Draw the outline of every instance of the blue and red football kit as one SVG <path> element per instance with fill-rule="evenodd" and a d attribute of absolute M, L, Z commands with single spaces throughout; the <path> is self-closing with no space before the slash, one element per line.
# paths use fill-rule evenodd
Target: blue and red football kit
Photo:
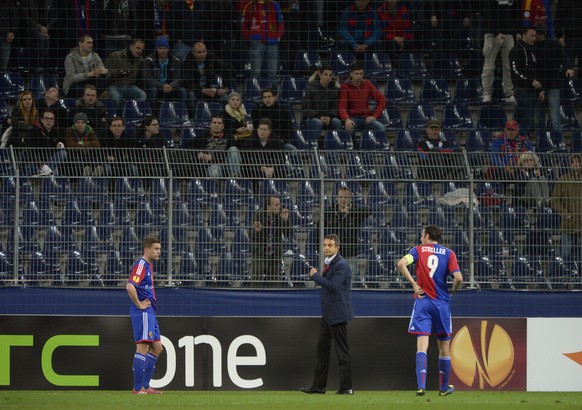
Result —
<path fill-rule="evenodd" d="M 420 335 L 436 334 L 440 340 L 449 340 L 452 330 L 450 309 L 449 305 L 450 297 L 446 278 L 460 271 L 455 253 L 451 250 L 438 244 L 416 245 L 409 253 L 416 265 L 416 272 L 417 282 L 424 292 L 423 298 L 415 294 L 415 303 L 409 327 L 409 333 Z"/>
<path fill-rule="evenodd" d="M 160 341 L 160 332 L 156 316 L 157 303 L 155 293 L 153 271 L 151 264 L 141 257 L 133 266 L 131 272 L 128 282 L 136 287 L 138 298 L 141 301 L 148 299 L 151 301 L 151 305 L 147 308 L 143 310 L 140 309 L 132 303 L 130 309 L 130 313 L 134 334 L 135 343 Z"/>

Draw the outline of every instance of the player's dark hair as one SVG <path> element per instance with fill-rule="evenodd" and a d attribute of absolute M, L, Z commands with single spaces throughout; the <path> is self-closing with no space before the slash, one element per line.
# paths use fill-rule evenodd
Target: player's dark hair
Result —
<path fill-rule="evenodd" d="M 424 231 L 428 234 L 431 240 L 438 242 L 440 242 L 442 235 L 441 229 L 439 226 L 435 225 L 428 225 L 424 227 Z"/>
<path fill-rule="evenodd" d="M 159 238 L 153 235 L 149 235 L 143 240 L 142 244 L 144 249 L 149 248 L 153 245 L 157 243 L 161 244 L 161 242 Z"/>
<path fill-rule="evenodd" d="M 328 234 L 326 235 L 325 235 L 324 239 L 326 239 L 334 241 L 336 247 L 339 247 L 340 245 L 340 239 L 338 235 L 336 234 Z"/>

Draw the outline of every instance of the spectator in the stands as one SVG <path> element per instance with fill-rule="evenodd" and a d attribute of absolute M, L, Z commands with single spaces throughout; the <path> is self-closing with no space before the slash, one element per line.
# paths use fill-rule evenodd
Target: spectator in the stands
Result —
<path fill-rule="evenodd" d="M 122 117 L 115 117 L 109 120 L 109 125 L 105 136 L 102 140 L 102 146 L 105 150 L 106 161 L 104 163 L 104 172 L 106 176 L 116 176 L 120 177 L 129 176 L 139 177 L 139 172 L 136 164 L 137 160 L 136 153 L 140 147 L 136 138 L 128 137 L 124 121 Z"/>
<path fill-rule="evenodd" d="M 0 3 L 0 72 L 3 72 L 7 70 L 9 63 L 11 51 L 11 46 L 15 38 L 16 33 L 18 32 L 19 22 L 19 10 L 16 0 L 5 0 Z"/>
<path fill-rule="evenodd" d="M 355 53 L 357 58 L 363 60 L 365 53 L 377 47 L 377 43 L 381 38 L 381 34 L 379 17 L 376 11 L 369 4 L 369 0 L 355 0 L 354 4 L 345 9 L 340 17 L 338 30 L 338 34 L 340 42 L 338 46 L 340 50 L 343 50 Z"/>
<path fill-rule="evenodd" d="M 82 95 L 85 84 L 91 84 L 103 91 L 105 88 L 105 79 L 108 71 L 105 67 L 103 62 L 98 54 L 93 51 L 93 38 L 88 35 L 82 35 L 78 40 L 78 45 L 65 57 L 65 76 L 63 82 L 63 90 L 66 95 L 71 98 L 78 98 Z"/>
<path fill-rule="evenodd" d="M 221 116 L 224 120 L 224 131 L 233 136 L 234 141 L 234 145 L 240 148 L 243 146 L 245 140 L 251 135 L 254 128 L 252 121 L 248 121 L 247 114 L 239 93 L 232 91 L 228 97 L 228 101 L 223 112 L 222 111 Z"/>
<path fill-rule="evenodd" d="M 107 111 L 105 106 L 97 97 L 97 91 L 94 85 L 90 84 L 85 85 L 82 97 L 76 100 L 76 111 L 85 113 L 88 117 L 89 125 L 98 131 L 106 127 Z"/>
<path fill-rule="evenodd" d="M 143 66 L 143 58 L 142 56 L 145 45 L 144 41 L 140 39 L 133 39 L 126 49 L 112 52 L 106 59 L 105 65 L 109 71 L 108 83 L 109 85 L 108 89 L 109 97 L 118 109 L 122 109 L 125 99 L 131 99 L 139 101 L 146 101 L 147 95 L 145 91 L 138 87 L 138 82 L 141 78 L 141 73 Z"/>
<path fill-rule="evenodd" d="M 101 147 L 101 143 L 92 127 L 88 123 L 88 119 L 85 113 L 78 113 L 74 116 L 72 127 L 67 128 L 65 136 L 65 146 L 70 152 L 69 157 L 73 163 L 80 164 L 73 172 L 73 176 L 77 175 L 76 169 L 83 167 L 83 176 L 95 176 L 100 177 L 103 173 L 103 167 L 99 165 L 100 159 L 97 153 L 94 149 Z"/>
<path fill-rule="evenodd" d="M 284 162 L 282 151 L 283 146 L 280 139 L 271 127 L 272 122 L 267 118 L 262 118 L 258 123 L 255 132 L 245 141 L 244 148 L 248 151 L 244 152 L 247 165 L 244 170 L 244 176 L 255 179 L 270 179 L 283 177 L 281 170 Z"/>
<path fill-rule="evenodd" d="M 338 116 L 338 101 L 340 85 L 338 80 L 334 76 L 331 66 L 326 63 L 316 70 L 309 79 L 305 92 L 303 107 L 304 108 L 303 117 L 304 123 L 306 128 L 321 133 L 323 129 L 338 130 L 342 128 L 342 123 Z"/>
<path fill-rule="evenodd" d="M 266 77 L 270 80 L 271 86 L 276 87 L 277 83 L 277 73 L 279 69 L 279 44 L 284 34 L 285 27 L 280 6 L 275 0 L 251 0 L 246 6 L 243 11 L 242 18 L 242 33 L 243 39 L 249 42 L 249 49 L 251 65 L 251 76 L 254 78 Z M 261 70 L 264 63 L 267 66 L 265 71 Z"/>
<path fill-rule="evenodd" d="M 31 92 L 26 90 L 20 94 L 15 106 L 12 110 L 11 117 L 7 120 L 7 124 L 12 127 L 10 138 L 6 145 L 11 145 L 14 147 L 26 146 L 26 141 L 33 130 L 35 121 L 39 116 L 37 107 Z"/>
<path fill-rule="evenodd" d="M 190 110 L 194 112 L 196 101 L 227 101 L 230 90 L 225 84 L 229 84 L 232 77 L 232 67 L 227 63 L 218 59 L 214 54 L 208 51 L 205 43 L 200 41 L 193 44 L 192 52 L 187 55 L 183 65 L 183 83 L 189 94 L 188 100 Z M 223 83 L 218 83 L 219 79 Z"/>
<path fill-rule="evenodd" d="M 128 41 L 134 41 L 139 25 L 143 23 L 140 18 L 140 9 L 146 6 L 142 4 L 138 8 L 138 0 L 103 0 L 101 6 L 101 35 L 104 40 L 105 55 L 120 49 L 126 46 Z M 106 67 L 110 68 L 107 64 Z"/>
<path fill-rule="evenodd" d="M 382 46 L 385 52 L 390 55 L 392 61 L 395 61 L 402 51 L 411 51 L 414 47 L 414 37 L 412 19 L 411 15 L 407 7 L 398 0 L 385 0 L 377 10 L 379 16 L 381 31 L 381 36 Z"/>
<path fill-rule="evenodd" d="M 37 106 L 40 112 L 41 111 L 48 108 L 53 110 L 55 112 L 56 116 L 57 125 L 59 128 L 63 128 L 63 124 L 66 124 L 67 120 L 67 114 L 65 108 L 61 106 L 60 101 L 60 91 L 57 86 L 53 86 L 48 88 L 45 92 L 44 97 L 37 101 Z"/>
<path fill-rule="evenodd" d="M 34 121 L 35 132 L 32 132 L 27 143 L 27 147 L 35 149 L 28 152 L 31 159 L 36 160 L 30 162 L 29 165 L 38 167 L 37 175 L 42 176 L 58 175 L 60 163 L 66 159 L 67 153 L 63 141 L 63 135 L 56 126 L 56 117 L 54 112 L 50 109 L 46 109 L 41 112 L 40 118 Z"/>
<path fill-rule="evenodd" d="M 276 134 L 282 145 L 283 149 L 292 151 L 297 149 L 290 143 L 292 127 L 290 116 L 289 107 L 281 106 L 277 100 L 277 93 L 276 89 L 270 88 L 266 88 L 261 91 L 262 99 L 262 103 L 253 109 L 251 115 L 254 129 L 257 129 L 260 121 L 266 118 L 270 120 L 270 128 L 274 134 Z"/>
<path fill-rule="evenodd" d="M 485 58 L 481 77 L 482 81 L 483 95 L 483 103 L 491 103 L 492 99 L 494 78 L 495 64 L 498 54 L 501 54 L 502 66 L 502 86 L 506 103 L 515 104 L 516 102 L 513 92 L 513 84 L 511 74 L 510 60 L 509 55 L 514 46 L 514 35 L 519 26 L 519 20 L 521 1 L 516 1 L 480 0 L 479 7 L 480 12 L 483 17 L 484 31 L 485 34 L 484 39 L 483 54 Z"/>
<path fill-rule="evenodd" d="M 169 42 L 166 37 L 161 36 L 156 39 L 154 52 L 145 58 L 144 65 L 143 75 L 149 103 L 156 111 L 158 100 L 186 102 L 186 91 L 182 86 L 182 62 L 170 52 L 169 46 Z"/>
<path fill-rule="evenodd" d="M 582 59 L 582 24 L 579 23 L 582 21 L 582 4 L 577 0 L 560 0 L 556 6 L 555 33 L 561 45 L 564 49 L 569 60 L 566 66 L 573 67 L 576 57 L 580 62 Z"/>
<path fill-rule="evenodd" d="M 386 105 L 386 100 L 384 96 L 374 85 L 371 81 L 364 79 L 364 66 L 362 62 L 357 61 L 351 65 L 349 78 L 342 84 L 340 89 L 338 109 L 340 118 L 344 123 L 345 129 L 353 134 L 357 131 L 361 131 L 366 128 L 381 131 L 385 131 L 385 125 L 379 120 Z M 376 102 L 374 111 L 370 110 L 369 102 L 370 98 Z"/>
<path fill-rule="evenodd" d="M 53 55 L 55 50 L 59 47 L 56 33 L 58 25 L 58 15 L 62 2 L 57 2 L 57 0 L 20 0 L 20 32 L 25 33 L 21 36 L 27 40 L 28 46 L 32 52 L 32 58 L 35 63 L 36 70 L 41 71 L 49 67 L 49 51 L 53 50 Z"/>
<path fill-rule="evenodd" d="M 205 135 L 206 139 L 203 146 L 197 153 L 197 159 L 202 166 L 206 168 L 205 174 L 211 178 L 219 178 L 223 176 L 237 177 L 240 176 L 240 171 L 241 157 L 239 149 L 235 145 L 232 136 L 225 128 L 222 116 L 217 114 L 212 116 L 211 122 L 208 133 Z"/>

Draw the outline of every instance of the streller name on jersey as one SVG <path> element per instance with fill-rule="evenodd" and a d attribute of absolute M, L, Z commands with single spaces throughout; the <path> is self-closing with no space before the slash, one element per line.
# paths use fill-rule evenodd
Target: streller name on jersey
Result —
<path fill-rule="evenodd" d="M 446 250 L 441 248 L 437 248 L 425 246 L 424 245 L 421 249 L 422 252 L 428 252 L 440 254 L 446 254 Z"/>

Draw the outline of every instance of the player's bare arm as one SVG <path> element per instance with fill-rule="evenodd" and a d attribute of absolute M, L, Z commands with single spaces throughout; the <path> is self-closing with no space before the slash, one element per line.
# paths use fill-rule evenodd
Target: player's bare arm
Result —
<path fill-rule="evenodd" d="M 410 255 L 406 255 L 400 259 L 397 263 L 397 268 L 404 277 L 412 286 L 416 295 L 421 296 L 424 294 L 423 290 L 416 282 L 412 276 L 408 269 L 408 264 L 412 263 Z"/>

